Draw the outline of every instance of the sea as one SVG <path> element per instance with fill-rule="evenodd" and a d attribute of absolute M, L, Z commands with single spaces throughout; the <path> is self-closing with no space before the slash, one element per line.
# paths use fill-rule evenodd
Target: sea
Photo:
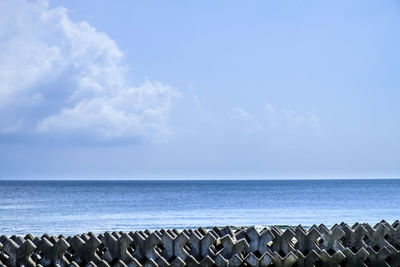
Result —
<path fill-rule="evenodd" d="M 351 225 L 356 222 L 366 222 L 372 224 L 385 220 L 391 223 L 400 217 L 400 180 L 392 179 L 375 180 L 260 180 L 148 181 L 0 181 L 0 235 L 24 235 L 28 233 L 39 235 L 46 233 L 54 235 L 62 234 L 69 235 L 90 232 L 152 230 L 164 228 L 172 229 L 197 228 L 201 226 L 208 228 L 230 225 L 234 228 L 251 226 L 255 226 L 260 229 L 266 226 L 293 226 L 301 224 L 306 227 L 322 223 L 331 226 L 336 223 L 345 222 Z"/>

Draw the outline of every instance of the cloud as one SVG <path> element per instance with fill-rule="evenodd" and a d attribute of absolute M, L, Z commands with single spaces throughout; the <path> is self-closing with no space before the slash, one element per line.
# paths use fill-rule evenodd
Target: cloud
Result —
<path fill-rule="evenodd" d="M 235 119 L 239 120 L 243 125 L 245 132 L 249 133 L 256 132 L 262 130 L 263 130 L 263 126 L 261 122 L 259 121 L 248 112 L 242 108 L 241 107 L 237 107 L 232 109 L 232 117 Z"/>
<path fill-rule="evenodd" d="M 278 109 L 270 104 L 265 104 L 265 112 L 262 116 L 256 117 L 241 107 L 236 107 L 232 109 L 232 117 L 239 122 L 243 130 L 248 133 L 257 132 L 292 132 L 296 130 L 305 129 L 316 130 L 320 128 L 319 123 L 319 117 L 318 117 L 315 109 L 312 109 L 306 113 L 302 114 L 290 109 Z"/>
<path fill-rule="evenodd" d="M 280 115 L 286 123 L 292 126 L 307 126 L 315 129 L 319 128 L 319 119 L 316 113 L 316 109 L 312 109 L 305 114 L 299 114 L 292 110 L 284 109 L 281 111 Z M 268 108 L 266 112 L 270 112 Z"/>
<path fill-rule="evenodd" d="M 141 85 L 134 85 L 129 78 L 129 71 L 124 62 L 124 55 L 113 40 L 84 21 L 74 22 L 68 17 L 67 10 L 61 7 L 51 9 L 46 1 L 38 1 L 9 0 L 0 2 L 0 85 L 0 135 L 10 135 L 14 134 L 60 136 L 80 135 L 100 141 L 132 137 L 153 140 L 164 140 L 172 133 L 168 123 L 168 116 L 175 100 L 181 96 L 180 91 L 161 83 L 148 81 Z"/>

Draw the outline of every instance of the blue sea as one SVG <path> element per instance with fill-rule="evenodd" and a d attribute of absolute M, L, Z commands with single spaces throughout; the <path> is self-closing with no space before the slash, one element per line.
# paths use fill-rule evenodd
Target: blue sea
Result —
<path fill-rule="evenodd" d="M 277 225 L 296 225 L 301 224 L 307 226 L 323 223 L 330 225 L 344 221 L 349 224 L 359 221 L 373 224 L 383 219 L 391 222 L 400 218 L 400 180 L 264 180 L 238 181 L 233 181 L 0 181 L 0 235 L 23 234 L 29 233 L 40 235 L 44 233 L 55 234 L 74 234 L 92 231 L 96 233 L 117 230 L 129 231 L 149 229 L 172 228 L 182 229 L 187 228 L 222 226 L 229 225 L 236 227 L 254 225 L 258 227 Z"/>

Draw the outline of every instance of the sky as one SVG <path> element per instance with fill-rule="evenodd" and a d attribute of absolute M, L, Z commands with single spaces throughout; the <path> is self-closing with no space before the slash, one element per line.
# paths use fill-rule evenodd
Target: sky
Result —
<path fill-rule="evenodd" d="M 46 1 L 24 0 L 0 0 L 0 179 L 301 179 L 400 178 L 400 2 L 396 0 L 312 1 L 148 1 L 62 0 Z"/>

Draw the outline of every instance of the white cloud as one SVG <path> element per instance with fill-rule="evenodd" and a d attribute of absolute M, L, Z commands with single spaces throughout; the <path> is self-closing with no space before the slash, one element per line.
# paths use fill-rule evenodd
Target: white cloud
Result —
<path fill-rule="evenodd" d="M 244 124 L 245 129 L 244 127 L 245 132 L 252 133 L 250 132 L 255 132 L 259 131 L 263 129 L 263 124 L 259 121 L 248 112 L 242 108 L 241 107 L 237 107 L 232 109 L 232 117 L 240 121 Z"/>
<path fill-rule="evenodd" d="M 280 114 L 278 114 L 287 125 L 292 126 L 307 126 L 315 129 L 319 128 L 319 119 L 316 113 L 316 110 L 314 109 L 311 110 L 305 114 L 300 114 L 296 112 L 293 110 L 284 109 L 280 111 Z M 270 111 L 267 107 L 267 113 L 270 113 Z"/>
<path fill-rule="evenodd" d="M 26 133 L 58 135 L 72 134 L 92 136 L 100 140 L 131 137 L 160 140 L 166 138 L 171 132 L 167 124 L 169 112 L 175 99 L 180 96 L 180 92 L 169 86 L 149 81 L 140 86 L 133 86 L 128 77 L 127 68 L 123 62 L 124 56 L 114 41 L 85 22 L 74 22 L 69 19 L 66 8 L 49 8 L 47 1 L 31 2 L 20 0 L 0 1 L 0 95 L 0 133 L 9 133 L 19 131 Z"/>
<path fill-rule="evenodd" d="M 319 117 L 318 117 L 315 109 L 312 109 L 308 112 L 304 114 L 299 113 L 293 110 L 285 109 L 278 109 L 270 104 L 265 104 L 265 112 L 262 116 L 256 117 L 241 107 L 237 107 L 232 109 L 233 118 L 241 122 L 241 127 L 243 127 L 244 131 L 249 133 L 252 132 L 291 132 L 294 130 L 309 128 L 314 130 L 319 129 Z"/>

